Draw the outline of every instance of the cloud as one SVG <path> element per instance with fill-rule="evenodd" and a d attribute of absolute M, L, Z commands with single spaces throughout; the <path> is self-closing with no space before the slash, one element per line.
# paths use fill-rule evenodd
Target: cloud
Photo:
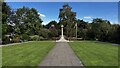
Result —
<path fill-rule="evenodd" d="M 111 24 L 120 24 L 118 21 L 110 21 Z"/>
<path fill-rule="evenodd" d="M 44 14 L 38 13 L 40 16 L 41 17 L 46 17 Z"/>
<path fill-rule="evenodd" d="M 93 17 L 89 16 L 86 16 L 82 18 L 86 19 L 91 19 Z"/>

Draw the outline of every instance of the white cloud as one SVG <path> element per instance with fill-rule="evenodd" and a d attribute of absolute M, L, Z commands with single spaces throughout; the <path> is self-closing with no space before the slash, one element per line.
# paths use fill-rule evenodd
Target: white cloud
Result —
<path fill-rule="evenodd" d="M 86 19 L 91 19 L 93 17 L 89 16 L 86 16 L 82 18 Z"/>
<path fill-rule="evenodd" d="M 120 24 L 118 21 L 110 21 L 111 24 Z"/>
<path fill-rule="evenodd" d="M 111 21 L 110 22 L 111 24 L 115 24 Z"/>
<path fill-rule="evenodd" d="M 46 17 L 44 14 L 38 13 L 40 16 L 41 17 Z"/>

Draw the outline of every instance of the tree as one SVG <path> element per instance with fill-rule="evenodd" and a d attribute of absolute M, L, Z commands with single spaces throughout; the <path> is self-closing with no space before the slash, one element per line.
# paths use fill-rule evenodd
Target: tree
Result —
<path fill-rule="evenodd" d="M 78 19 L 77 22 L 78 28 L 81 29 L 86 29 L 87 27 L 87 22 L 86 22 L 82 20 Z"/>
<path fill-rule="evenodd" d="M 74 33 L 75 29 L 74 28 L 76 21 L 75 23 L 76 17 L 76 12 L 72 12 L 71 9 L 72 11 L 72 7 L 71 7 L 67 4 L 63 5 L 63 6 L 60 10 L 59 17 L 60 21 L 59 19 L 59 23 L 63 24 L 65 28 L 64 27 L 64 32 L 67 32 L 63 34 L 68 35 L 66 36 L 71 37 L 75 35 L 75 31 Z"/>
<path fill-rule="evenodd" d="M 2 39 L 3 45 L 5 43 L 9 43 L 10 41 L 9 37 L 12 32 L 13 28 L 11 25 L 12 23 L 9 22 L 9 18 L 11 17 L 12 13 L 12 11 L 10 7 L 4 2 L 2 4 Z"/>
<path fill-rule="evenodd" d="M 45 29 L 46 27 L 49 31 L 49 38 L 58 37 L 59 27 L 60 29 L 60 27 L 56 21 L 50 21 L 49 23 L 45 25 Z"/>
<path fill-rule="evenodd" d="M 38 35 L 43 37 L 44 38 L 49 39 L 49 33 L 50 33 L 49 29 L 43 28 L 41 28 L 38 32 L 40 33 Z"/>
<path fill-rule="evenodd" d="M 108 31 L 110 30 L 111 26 L 110 22 L 106 20 L 103 20 L 99 18 L 95 18 L 97 19 L 93 19 L 92 26 L 92 28 L 91 28 L 94 34 L 95 34 L 94 38 L 99 40 L 102 41 L 107 41 L 108 39 L 107 35 L 108 37 Z"/>
<path fill-rule="evenodd" d="M 42 21 L 38 12 L 35 8 L 31 8 L 25 7 L 19 8 L 14 10 L 9 7 L 5 2 L 3 2 L 2 7 L 2 23 L 1 22 L 0 24 L 2 24 L 2 38 L 3 43 L 17 42 L 31 40 L 31 38 L 36 40 L 45 39 L 50 39 L 58 37 L 61 33 L 61 25 L 64 25 L 64 35 L 68 36 L 66 37 L 71 37 L 75 36 L 75 24 L 77 23 L 78 32 L 78 37 L 79 37 L 85 40 L 85 39 L 89 40 L 93 40 L 98 39 L 100 41 L 118 43 L 120 43 L 120 39 L 119 41 L 120 35 L 120 25 L 118 24 L 109 24 L 111 23 L 107 20 L 104 20 L 100 18 L 97 18 L 93 19 L 92 23 L 85 22 L 84 20 L 76 19 L 76 12 L 73 12 L 71 7 L 67 4 L 63 5 L 64 6 L 60 9 L 59 16 L 59 20 L 58 24 L 56 21 L 51 21 L 46 25 L 41 25 Z"/>
<path fill-rule="evenodd" d="M 0 0 L 0 43 L 1 45 L 2 35 L 2 2 Z"/>
<path fill-rule="evenodd" d="M 82 20 L 79 19 L 75 22 L 77 22 L 78 33 L 78 37 L 84 39 L 86 38 L 87 26 L 87 22 L 86 22 Z"/>
<path fill-rule="evenodd" d="M 21 31 L 20 31 L 22 34 L 25 33 L 29 35 L 39 34 L 38 33 L 37 31 L 43 26 L 41 25 L 42 21 L 41 18 L 40 18 L 37 10 L 33 8 L 29 9 L 31 8 L 24 7 L 22 8 L 17 9 L 16 13 L 16 17 L 18 20 L 19 21 L 14 24 L 16 24 L 16 28 L 20 28 Z M 18 32 L 18 30 L 15 31 Z"/>
<path fill-rule="evenodd" d="M 116 30 L 116 35 L 117 33 L 116 37 L 117 35 L 116 39 L 116 43 L 120 44 L 120 26 L 119 24 L 117 29 Z"/>
<path fill-rule="evenodd" d="M 44 26 L 48 29 L 49 29 L 53 24 L 55 28 L 58 28 L 57 22 L 55 21 L 50 21 L 49 23 Z"/>
<path fill-rule="evenodd" d="M 39 15 L 37 10 L 33 8 L 24 7 L 24 5 L 22 8 L 18 8 L 15 12 L 15 16 L 14 14 L 15 18 L 14 20 L 13 20 L 15 24 L 14 30 L 15 29 L 14 33 L 17 35 L 21 36 L 22 39 L 23 37 L 22 36 L 26 35 L 24 36 L 31 35 L 38 35 L 38 31 L 39 31 L 41 27 L 42 29 L 42 24 L 41 26 L 42 21 Z"/>
<path fill-rule="evenodd" d="M 119 33 L 120 35 L 120 25 L 116 24 L 113 24 L 111 27 L 111 28 L 108 33 L 108 41 L 114 43 L 119 43 L 120 45 L 120 38 L 119 40 L 120 36 Z"/>
<path fill-rule="evenodd" d="M 58 37 L 58 31 L 54 25 L 50 25 L 52 26 L 49 28 L 50 34 L 49 32 L 50 36 L 51 37 Z"/>
<path fill-rule="evenodd" d="M 2 40 L 3 42 L 7 40 L 8 41 L 10 41 L 10 37 L 11 39 L 14 43 L 16 39 L 17 41 L 17 42 L 21 40 L 29 40 L 29 37 L 31 35 L 37 35 L 39 34 L 38 30 L 39 31 L 41 27 L 42 29 L 42 21 L 40 17 L 40 15 L 39 15 L 37 10 L 33 8 L 28 8 L 23 6 L 22 8 L 19 8 L 15 10 L 11 10 L 9 6 L 5 3 L 2 4 L 3 9 L 2 10 L 3 14 L 1 15 L 3 16 L 2 20 L 2 24 L 3 28 L 2 29 L 3 33 L 2 31 L 3 38 Z M 28 36 L 28 37 L 24 37 L 27 36 Z M 10 42 L 6 42 L 8 43 Z"/>

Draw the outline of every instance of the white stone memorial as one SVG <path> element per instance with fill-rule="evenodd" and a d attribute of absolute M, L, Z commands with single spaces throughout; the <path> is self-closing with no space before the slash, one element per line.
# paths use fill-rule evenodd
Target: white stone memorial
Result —
<path fill-rule="evenodd" d="M 55 42 L 69 42 L 69 40 L 67 40 L 64 38 L 63 31 L 63 27 L 65 26 L 61 25 L 61 38 Z"/>

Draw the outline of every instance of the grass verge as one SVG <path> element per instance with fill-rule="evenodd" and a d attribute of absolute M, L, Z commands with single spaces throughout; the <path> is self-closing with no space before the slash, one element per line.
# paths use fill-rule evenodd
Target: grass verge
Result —
<path fill-rule="evenodd" d="M 74 51 L 75 53 L 78 57 L 83 63 L 85 66 L 118 66 L 118 46 L 113 45 L 110 43 L 104 43 L 93 41 L 80 41 L 82 42 L 77 41 L 75 42 L 71 42 L 69 43 Z"/>
<path fill-rule="evenodd" d="M 37 66 L 39 63 L 40 65 L 40 63 L 48 53 L 53 47 L 55 44 L 54 42 L 46 41 L 47 42 L 34 41 L 32 42 L 30 42 L 21 44 L 17 44 L 12 46 L 8 46 L 2 47 L 2 62 L 3 64 L 1 65 L 6 66 Z"/>

